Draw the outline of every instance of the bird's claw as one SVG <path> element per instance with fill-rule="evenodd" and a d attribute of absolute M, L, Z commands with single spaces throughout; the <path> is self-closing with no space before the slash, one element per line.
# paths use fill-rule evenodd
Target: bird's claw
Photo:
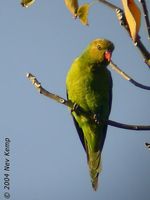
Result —
<path fill-rule="evenodd" d="M 98 114 L 94 114 L 93 117 L 94 122 L 99 125 L 100 123 L 100 118 Z"/>
<path fill-rule="evenodd" d="M 78 104 L 74 103 L 73 105 L 73 109 L 72 107 L 71 112 L 76 112 L 80 109 L 79 108 Z"/>

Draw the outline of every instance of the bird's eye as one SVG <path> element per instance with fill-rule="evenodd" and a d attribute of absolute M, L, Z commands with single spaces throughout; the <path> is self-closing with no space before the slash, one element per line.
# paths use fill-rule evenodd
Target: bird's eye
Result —
<path fill-rule="evenodd" d="M 103 48 L 99 45 L 97 45 L 97 49 L 100 50 Z"/>

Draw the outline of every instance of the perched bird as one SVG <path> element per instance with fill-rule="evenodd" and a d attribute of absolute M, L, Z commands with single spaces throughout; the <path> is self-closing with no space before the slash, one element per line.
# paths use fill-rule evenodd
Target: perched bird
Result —
<path fill-rule="evenodd" d="M 73 103 L 92 115 L 95 121 L 88 117 L 82 115 L 82 113 L 77 112 L 76 109 L 70 110 L 80 139 L 87 156 L 87 161 L 91 178 L 92 185 L 94 190 L 96 191 L 98 184 L 98 176 L 101 170 L 101 154 L 106 135 L 107 125 L 94 123 L 98 120 L 107 120 L 109 116 L 111 108 L 112 96 L 112 80 L 110 72 L 107 67 L 111 59 L 111 55 L 114 48 L 113 43 L 105 39 L 94 39 L 85 49 L 73 62 L 69 71 L 68 72 L 66 80 L 67 98 L 73 102 Z"/>

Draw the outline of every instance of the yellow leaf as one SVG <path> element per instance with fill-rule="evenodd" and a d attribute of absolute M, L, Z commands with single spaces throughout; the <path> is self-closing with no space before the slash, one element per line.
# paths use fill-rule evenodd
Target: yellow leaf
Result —
<path fill-rule="evenodd" d="M 136 41 L 138 32 L 139 32 L 140 27 L 141 15 L 140 9 L 138 7 L 134 1 L 135 0 L 122 0 L 122 2 L 124 9 L 125 15 L 129 28 L 131 36 L 134 42 Z"/>
<path fill-rule="evenodd" d="M 36 0 L 22 0 L 21 3 L 22 6 L 27 8 L 32 5 L 35 1 Z"/>
<path fill-rule="evenodd" d="M 91 4 L 86 3 L 82 5 L 78 8 L 77 15 L 78 16 L 80 20 L 83 25 L 88 25 L 88 17 L 89 9 L 91 5 Z"/>
<path fill-rule="evenodd" d="M 66 5 L 66 6 L 72 15 L 76 18 L 77 16 L 78 4 L 78 0 L 64 0 L 64 1 Z"/>

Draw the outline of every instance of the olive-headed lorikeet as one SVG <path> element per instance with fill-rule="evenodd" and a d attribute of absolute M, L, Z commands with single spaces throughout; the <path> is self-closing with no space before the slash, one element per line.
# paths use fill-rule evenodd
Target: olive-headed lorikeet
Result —
<path fill-rule="evenodd" d="M 111 108 L 112 96 L 112 80 L 110 72 L 107 67 L 111 59 L 111 54 L 114 49 L 113 43 L 105 39 L 94 39 L 85 49 L 73 62 L 69 71 L 68 72 L 66 80 L 67 97 L 74 103 L 95 117 L 95 119 L 102 120 L 107 120 L 109 116 Z M 101 170 L 101 154 L 106 135 L 107 128 L 107 124 L 98 124 L 89 118 L 84 116 L 80 112 L 80 114 L 74 110 L 71 111 L 73 118 L 78 134 L 87 156 L 87 160 L 92 184 L 94 190 L 96 190 L 98 185 L 98 176 Z"/>

